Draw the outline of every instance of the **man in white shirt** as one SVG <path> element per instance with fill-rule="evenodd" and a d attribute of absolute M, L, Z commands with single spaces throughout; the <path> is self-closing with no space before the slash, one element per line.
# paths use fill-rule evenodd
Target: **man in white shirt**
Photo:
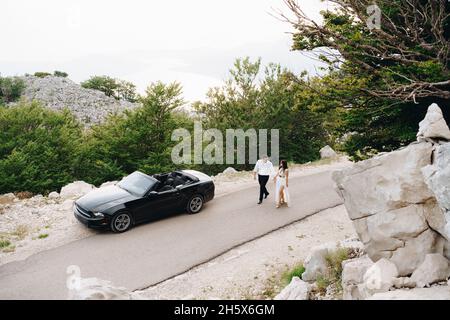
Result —
<path fill-rule="evenodd" d="M 264 155 L 261 160 L 260 158 L 255 165 L 253 172 L 253 176 L 255 180 L 256 178 L 256 174 L 258 174 L 258 180 L 260 187 L 260 193 L 259 200 L 258 204 L 261 204 L 263 200 L 263 195 L 265 200 L 269 194 L 267 190 L 266 185 L 270 177 L 270 176 L 275 174 L 275 169 L 274 171 L 273 165 L 269 160 L 267 155 Z"/>

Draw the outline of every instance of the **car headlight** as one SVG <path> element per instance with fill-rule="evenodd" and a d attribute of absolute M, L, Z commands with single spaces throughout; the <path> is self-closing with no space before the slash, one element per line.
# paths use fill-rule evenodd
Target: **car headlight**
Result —
<path fill-rule="evenodd" d="M 100 212 L 95 212 L 93 213 L 95 217 L 101 218 L 104 217 L 104 214 Z"/>

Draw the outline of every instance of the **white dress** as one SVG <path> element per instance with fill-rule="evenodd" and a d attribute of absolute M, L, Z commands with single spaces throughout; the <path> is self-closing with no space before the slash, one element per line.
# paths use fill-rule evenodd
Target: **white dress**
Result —
<path fill-rule="evenodd" d="M 278 206 L 279 200 L 279 196 L 280 190 L 283 185 L 284 189 L 284 200 L 289 208 L 290 204 L 290 197 L 289 193 L 288 188 L 286 185 L 286 174 L 288 171 L 288 169 L 284 170 L 280 168 L 277 175 L 276 184 L 275 202 Z"/>

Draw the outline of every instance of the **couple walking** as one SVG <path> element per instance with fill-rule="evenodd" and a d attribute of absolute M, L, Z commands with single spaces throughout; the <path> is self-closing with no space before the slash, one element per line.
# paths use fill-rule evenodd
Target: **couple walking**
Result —
<path fill-rule="evenodd" d="M 256 175 L 258 175 L 258 180 L 260 187 L 260 191 L 259 200 L 258 204 L 262 204 L 263 198 L 265 199 L 270 194 L 267 190 L 266 185 L 269 180 L 271 176 L 274 176 L 275 190 L 275 198 L 276 208 L 278 208 L 283 204 L 290 205 L 290 199 L 288 190 L 289 176 L 289 172 L 286 160 L 281 160 L 277 172 L 275 172 L 272 162 L 268 160 L 270 159 L 266 155 L 262 157 L 262 159 L 258 160 L 254 168 L 253 173 L 254 179 L 256 179 Z"/>

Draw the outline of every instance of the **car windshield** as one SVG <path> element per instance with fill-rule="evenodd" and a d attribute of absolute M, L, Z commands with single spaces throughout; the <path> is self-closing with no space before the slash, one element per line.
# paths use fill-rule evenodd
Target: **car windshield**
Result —
<path fill-rule="evenodd" d="M 124 177 L 118 184 L 119 187 L 133 194 L 140 196 L 144 196 L 146 192 L 156 184 L 157 180 L 151 177 L 145 175 L 138 172 L 134 172 L 128 176 Z"/>

